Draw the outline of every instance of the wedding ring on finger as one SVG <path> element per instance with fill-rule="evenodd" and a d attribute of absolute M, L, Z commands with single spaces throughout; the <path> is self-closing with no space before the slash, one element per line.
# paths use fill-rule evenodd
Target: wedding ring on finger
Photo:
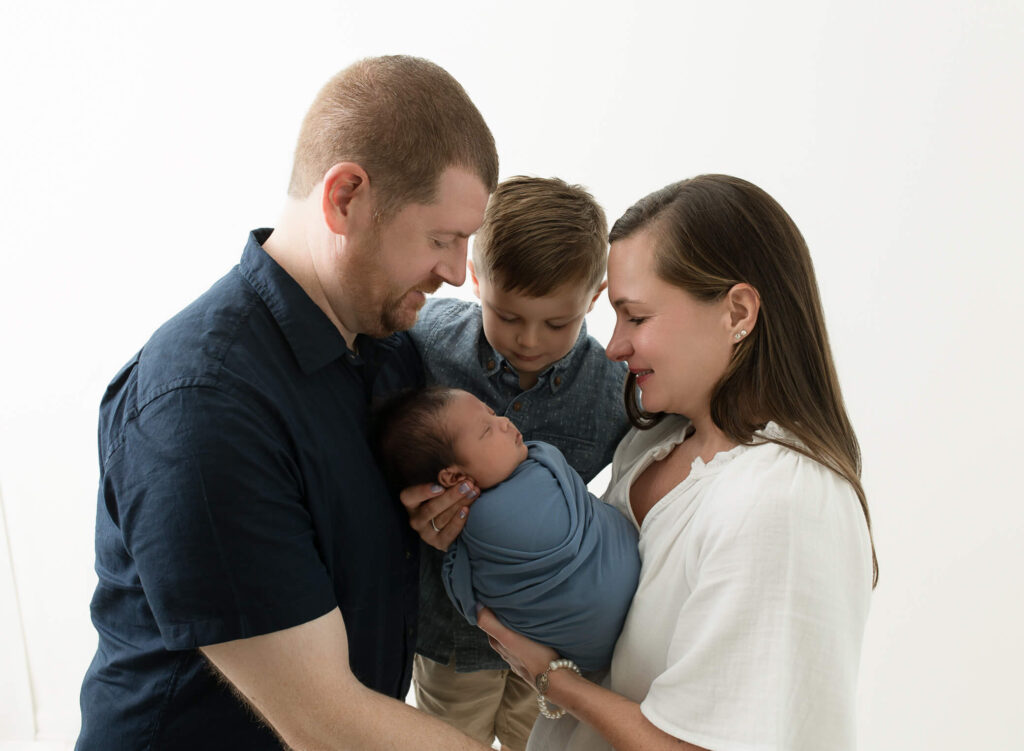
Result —
<path fill-rule="evenodd" d="M 436 524 L 434 518 L 430 518 L 430 524 L 433 529 L 436 533 L 440 533 L 441 531 Z"/>

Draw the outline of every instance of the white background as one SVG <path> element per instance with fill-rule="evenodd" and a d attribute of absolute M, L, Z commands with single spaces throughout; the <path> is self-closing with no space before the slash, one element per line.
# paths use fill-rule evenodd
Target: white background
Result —
<path fill-rule="evenodd" d="M 635 199 L 671 181 L 707 171 L 732 173 L 759 183 L 788 209 L 807 237 L 817 269 L 841 381 L 861 441 L 881 572 L 863 649 L 859 724 L 862 749 L 1024 748 L 1021 574 L 1024 568 L 1020 365 L 1024 135 L 1024 5 L 1019 0 L 810 2 L 420 2 L 60 2 L 5 0 L 0 9 L 0 232 L 0 741 L 51 741 L 57 749 L 77 734 L 79 684 L 97 641 L 88 617 L 97 472 L 95 425 L 98 402 L 108 380 L 159 325 L 237 262 L 249 228 L 273 224 L 285 195 L 293 143 L 306 106 L 329 75 L 365 55 L 399 52 L 429 56 L 459 78 L 490 124 L 499 146 L 503 174 L 555 175 L 589 186 L 613 220 Z M 592 333 L 606 342 L 612 317 L 605 299 L 589 320 Z"/>

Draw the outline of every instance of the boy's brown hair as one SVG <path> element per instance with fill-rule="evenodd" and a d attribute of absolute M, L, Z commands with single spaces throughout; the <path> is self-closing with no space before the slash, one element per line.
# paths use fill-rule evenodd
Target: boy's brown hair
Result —
<path fill-rule="evenodd" d="M 288 195 L 303 200 L 334 163 L 355 162 L 367 172 L 378 202 L 375 208 L 381 218 L 409 203 L 427 204 L 435 199 L 439 177 L 446 167 L 459 166 L 477 175 L 490 193 L 496 187 L 498 172 L 498 158 L 492 134 L 465 90 L 446 70 L 427 60 L 408 56 L 386 56 L 360 60 L 333 77 L 320 91 L 304 119 L 297 143 Z"/>
<path fill-rule="evenodd" d="M 473 257 L 475 273 L 506 291 L 518 292 L 530 297 L 544 296 L 569 283 L 585 286 L 595 292 L 604 278 L 607 266 L 607 224 L 604 212 L 589 192 L 579 185 L 570 185 L 560 179 L 517 176 L 499 183 L 488 204 L 484 221 L 474 238 Z"/>

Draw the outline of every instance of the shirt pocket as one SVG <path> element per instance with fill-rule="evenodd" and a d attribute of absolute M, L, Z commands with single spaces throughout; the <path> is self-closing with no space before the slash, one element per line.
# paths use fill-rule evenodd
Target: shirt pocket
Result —
<path fill-rule="evenodd" d="M 553 445 L 560 450 L 568 462 L 581 476 L 585 482 L 589 482 L 602 468 L 596 465 L 600 460 L 595 442 L 580 437 L 561 435 L 556 435 L 540 432 L 535 432 L 531 435 L 530 440 L 542 441 Z"/>

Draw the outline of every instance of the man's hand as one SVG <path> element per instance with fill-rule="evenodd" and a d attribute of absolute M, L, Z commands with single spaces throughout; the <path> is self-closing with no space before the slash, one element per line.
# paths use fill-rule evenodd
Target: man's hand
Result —
<path fill-rule="evenodd" d="M 410 524 L 425 543 L 444 552 L 461 532 L 466 522 L 470 505 L 479 495 L 479 490 L 471 483 L 467 481 L 447 489 L 437 484 L 427 484 L 408 487 L 400 493 L 400 498 L 410 517 Z"/>

